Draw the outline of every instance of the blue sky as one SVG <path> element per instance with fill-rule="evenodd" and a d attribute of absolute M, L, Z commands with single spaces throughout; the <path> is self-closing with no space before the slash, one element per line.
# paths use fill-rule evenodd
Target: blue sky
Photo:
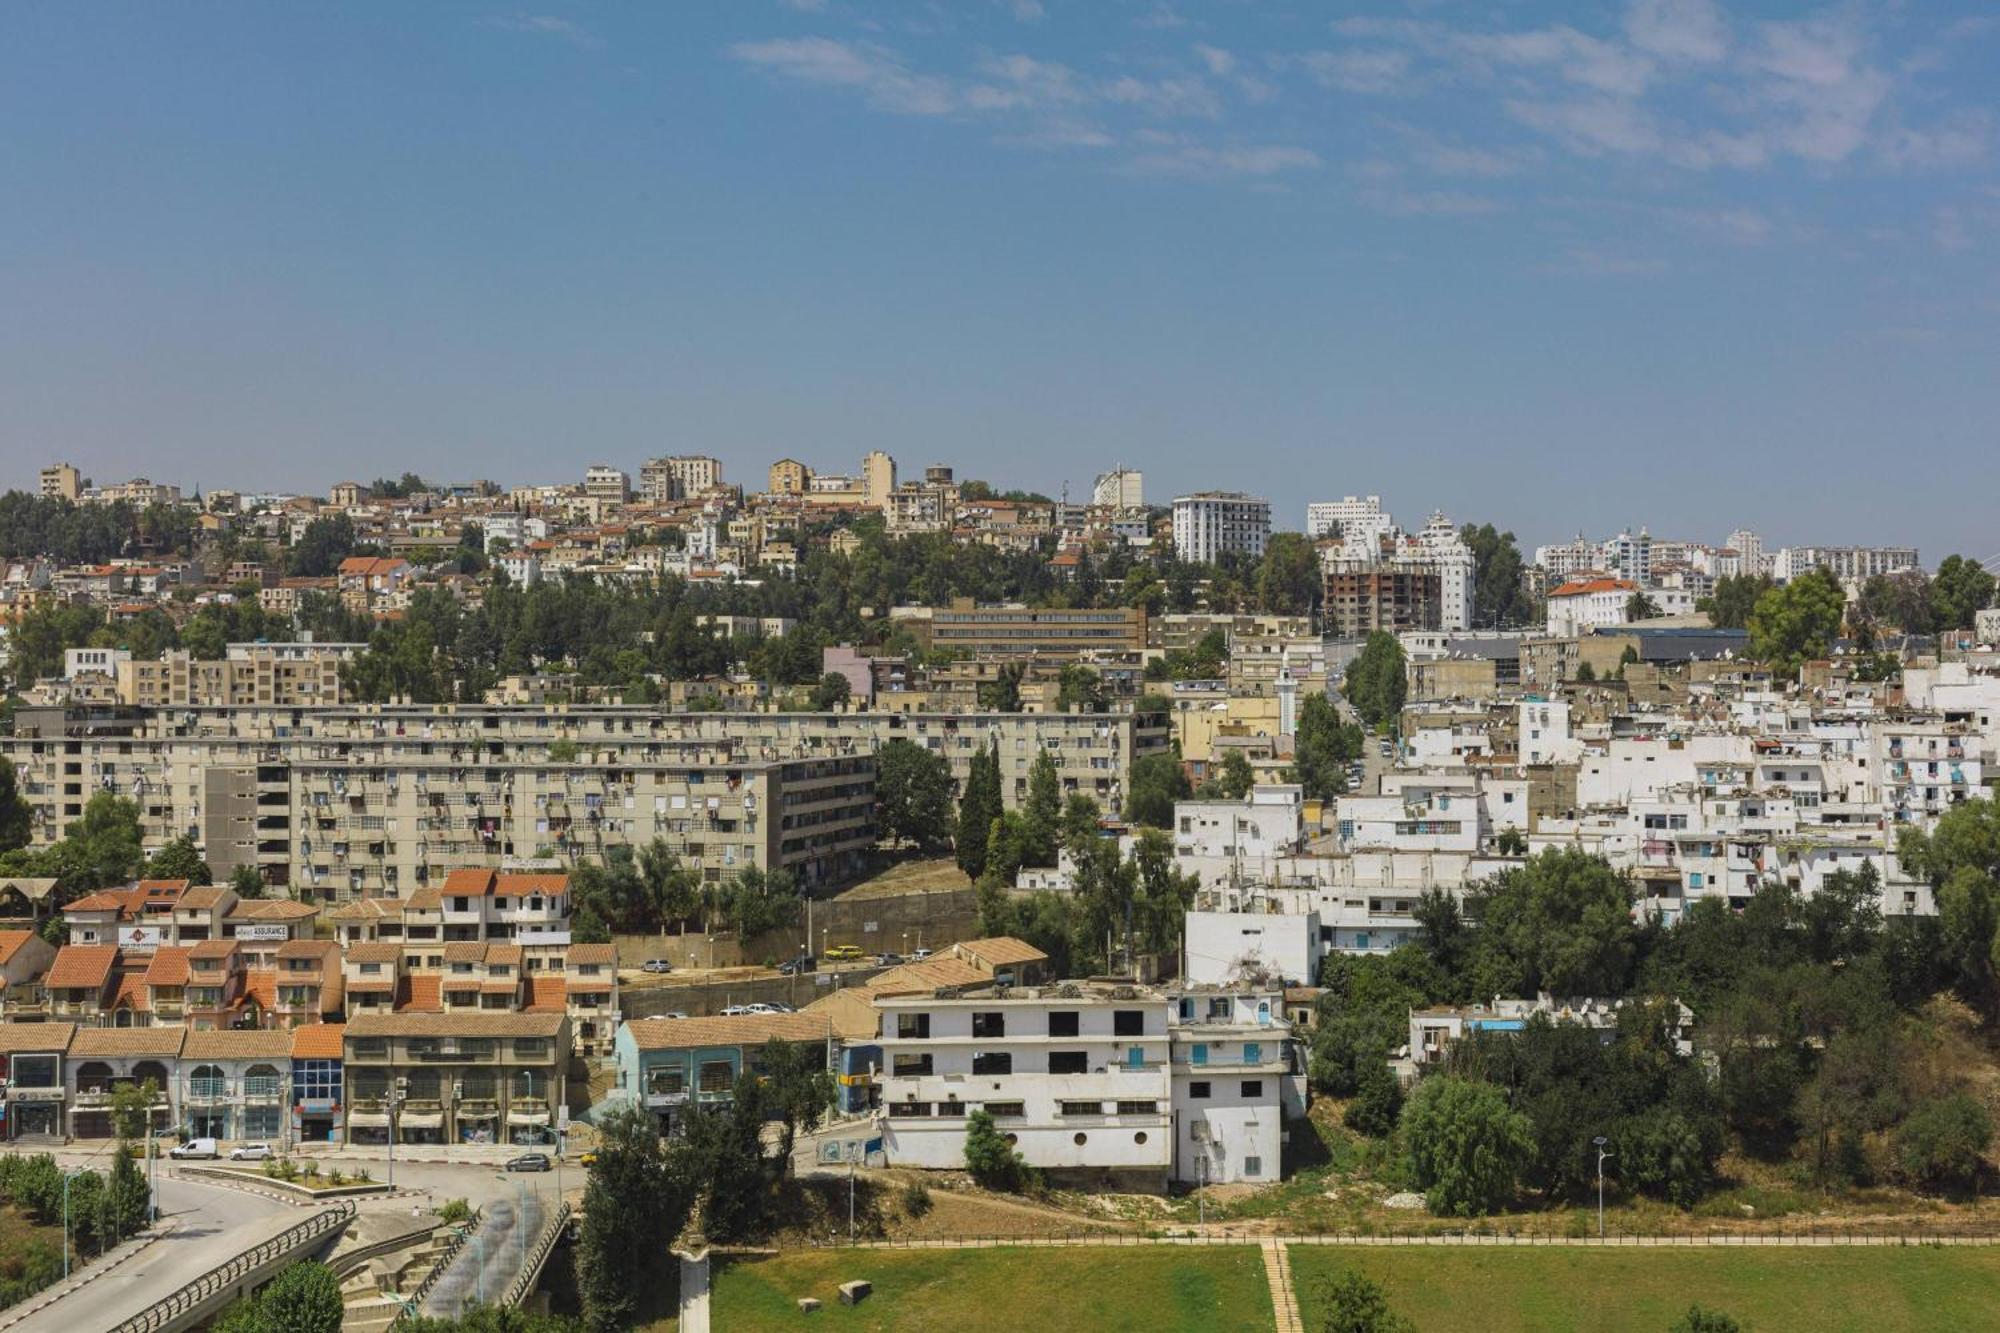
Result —
<path fill-rule="evenodd" d="M 2000 551 L 1992 501 L 2000 402 L 2000 10 L 1964 0 L 1840 4 L 1391 0 L 1335 6 L 1099 0 L 582 5 L 441 4 L 13 5 L 0 13 L 0 450 L 9 484 L 64 456 L 94 475 L 300 488 L 395 471 L 542 481 L 664 452 L 711 452 L 752 483 L 781 454 L 842 470 L 873 446 L 1010 485 L 1079 489 L 1114 463 L 1145 467 L 1150 495 L 1225 485 L 1266 493 L 1293 527 L 1308 499 L 1377 492 L 1410 524 L 1433 508 L 1514 528 L 1527 543 L 1630 525 L 1711 541 L 1746 523 L 1777 541 L 1911 541 L 1936 557 Z"/>

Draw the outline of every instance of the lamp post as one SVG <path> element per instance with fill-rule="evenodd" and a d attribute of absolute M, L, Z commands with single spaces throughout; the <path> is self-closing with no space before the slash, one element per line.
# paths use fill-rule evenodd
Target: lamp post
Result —
<path fill-rule="evenodd" d="M 63 1276 L 66 1281 L 70 1275 L 70 1225 L 69 1204 L 70 1184 L 72 1180 L 86 1172 L 88 1168 L 81 1167 L 65 1173 L 62 1178 L 63 1192 L 63 1224 L 64 1228 L 63 1251 Z"/>
<path fill-rule="evenodd" d="M 1605 1136 L 1597 1136 L 1592 1141 L 1597 1150 L 1598 1231 L 1600 1240 L 1605 1239 L 1604 1201 L 1604 1179 L 1603 1170 L 1605 1159 L 1615 1155 L 1606 1151 L 1605 1146 L 1608 1141 Z"/>

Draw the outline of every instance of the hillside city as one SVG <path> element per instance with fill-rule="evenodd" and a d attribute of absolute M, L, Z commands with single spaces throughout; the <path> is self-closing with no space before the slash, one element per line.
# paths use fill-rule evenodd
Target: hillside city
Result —
<path fill-rule="evenodd" d="M 0 1193 L 62 1234 L 62 1257 L 0 1279 L 28 1318 L 110 1328 L 171 1296 L 192 1320 L 255 1333 L 283 1300 L 333 1302 L 346 1329 L 420 1329 L 707 1327 L 708 1247 L 1143 1235 L 1604 1235 L 1713 1237 L 1803 1217 L 1843 1235 L 1978 1235 L 1978 1194 L 1992 1187 L 2000 982 L 2000 622 L 1992 560 L 1899 547 L 1769 544 L 1750 526 L 1696 540 L 1629 528 L 1526 548 L 1491 515 L 1401 525 L 1374 495 L 1311 501 L 1294 514 L 1238 490 L 1149 497 L 1141 471 L 1117 466 L 1080 494 L 1005 490 L 941 464 L 912 475 L 879 450 L 839 473 L 785 457 L 743 482 L 712 457 L 669 456 L 534 485 L 403 476 L 294 495 L 95 480 L 65 461 L 0 498 L 0 915 Z M 240 1249 L 182 1260 L 187 1283 L 69 1285 L 70 1263 L 116 1264 L 159 1200 L 223 1215 L 256 1201 Z M 1247 1282 L 1282 1328 L 1299 1326 L 1287 1247 L 1267 1240 Z M 323 1286 L 229 1303 L 337 1232 Z"/>

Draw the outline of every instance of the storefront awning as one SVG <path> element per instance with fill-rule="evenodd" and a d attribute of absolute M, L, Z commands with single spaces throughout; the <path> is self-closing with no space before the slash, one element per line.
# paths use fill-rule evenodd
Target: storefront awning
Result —
<path fill-rule="evenodd" d="M 516 1125 L 547 1125 L 550 1121 L 550 1116 L 546 1113 L 539 1113 L 514 1111 L 509 1113 L 507 1119 L 509 1124 Z"/>
<path fill-rule="evenodd" d="M 366 1128 L 387 1128 L 389 1121 L 388 1114 L 377 1112 L 373 1113 L 351 1112 L 348 1118 L 349 1127 Z"/>
<path fill-rule="evenodd" d="M 423 1129 L 440 1128 L 443 1123 L 443 1114 L 422 1114 L 405 1112 L 400 1118 L 400 1126 L 404 1129 Z"/>

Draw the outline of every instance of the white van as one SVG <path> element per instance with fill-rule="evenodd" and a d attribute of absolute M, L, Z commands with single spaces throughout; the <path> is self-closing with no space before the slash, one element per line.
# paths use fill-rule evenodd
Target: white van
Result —
<path fill-rule="evenodd" d="M 169 1157 L 177 1159 L 217 1159 L 220 1154 L 217 1140 L 213 1138 L 194 1138 L 180 1144 L 169 1150 Z"/>

